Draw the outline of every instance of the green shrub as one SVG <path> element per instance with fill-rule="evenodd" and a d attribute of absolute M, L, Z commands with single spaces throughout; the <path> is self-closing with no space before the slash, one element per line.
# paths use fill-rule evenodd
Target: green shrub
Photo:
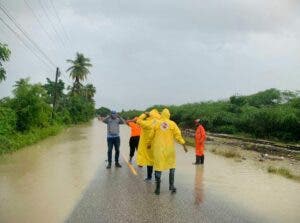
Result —
<path fill-rule="evenodd" d="M 0 135 L 3 135 L 10 134 L 15 130 L 16 126 L 16 116 L 15 112 L 11 109 L 6 107 L 0 107 Z"/>

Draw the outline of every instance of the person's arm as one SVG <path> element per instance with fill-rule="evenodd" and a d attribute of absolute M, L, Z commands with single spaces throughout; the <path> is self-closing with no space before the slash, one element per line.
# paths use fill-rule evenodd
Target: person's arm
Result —
<path fill-rule="evenodd" d="M 109 115 L 103 119 L 102 122 L 106 123 L 107 125 L 108 123 L 108 121 L 110 117 Z"/>
<path fill-rule="evenodd" d="M 149 118 L 149 113 L 147 112 L 145 112 L 141 114 L 137 119 L 138 120 L 143 120 L 147 118 L 148 116 Z"/>
<path fill-rule="evenodd" d="M 181 132 L 176 123 L 172 123 L 174 124 L 174 131 L 173 133 L 176 140 L 177 141 L 181 144 L 182 144 L 183 148 L 185 152 L 188 152 L 187 147 L 186 149 L 185 141 L 182 136 Z"/>
<path fill-rule="evenodd" d="M 125 124 L 126 122 L 119 114 L 118 116 L 119 120 L 119 124 Z"/>
<path fill-rule="evenodd" d="M 153 122 L 148 120 L 144 120 L 148 117 L 149 117 L 149 113 L 148 112 L 144 112 L 146 113 L 141 114 L 137 119 L 136 123 L 141 127 L 144 129 L 148 129 L 148 130 L 152 129 L 153 125 Z"/>
<path fill-rule="evenodd" d="M 131 123 L 136 123 L 137 117 L 135 118 L 126 120 L 126 124 L 129 126 L 131 126 Z"/>
<path fill-rule="evenodd" d="M 151 128 L 151 130 L 148 136 L 146 144 L 147 145 L 147 149 L 151 149 L 151 145 L 154 138 L 156 132 L 157 126 L 153 126 L 155 127 Z"/>
<path fill-rule="evenodd" d="M 206 134 L 204 128 L 200 126 L 198 133 L 198 139 L 199 143 L 202 143 L 200 144 L 204 143 L 204 142 L 206 138 Z"/>

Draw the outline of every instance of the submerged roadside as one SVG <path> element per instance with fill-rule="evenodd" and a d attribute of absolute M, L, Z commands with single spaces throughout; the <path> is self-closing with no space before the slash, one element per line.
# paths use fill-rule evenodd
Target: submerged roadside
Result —
<path fill-rule="evenodd" d="M 56 124 L 45 128 L 34 128 L 30 130 L 23 133 L 19 132 L 4 136 L 0 135 L 0 155 L 13 152 L 23 148 L 24 147 L 38 142 L 50 136 L 53 136 L 58 134 L 59 133 L 68 126 L 64 125 L 60 125 Z"/>
<path fill-rule="evenodd" d="M 300 182 L 300 151 L 296 150 L 291 150 L 287 147 L 283 147 L 283 144 L 279 147 L 274 146 L 257 142 L 244 140 L 235 138 L 225 137 L 219 137 L 215 134 L 209 134 L 207 140 L 206 144 L 207 144 L 206 150 L 214 154 L 233 159 L 237 162 L 251 162 L 255 165 L 260 167 L 264 171 L 273 174 L 279 175 L 284 177 L 295 181 Z M 191 131 L 184 131 L 185 139 L 186 137 L 187 144 L 193 147 L 195 146 L 194 141 L 193 135 Z"/>

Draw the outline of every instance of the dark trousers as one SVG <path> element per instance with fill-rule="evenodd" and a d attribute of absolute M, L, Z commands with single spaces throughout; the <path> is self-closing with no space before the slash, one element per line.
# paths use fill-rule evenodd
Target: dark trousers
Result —
<path fill-rule="evenodd" d="M 108 156 L 108 162 L 111 163 L 112 161 L 112 151 L 114 146 L 115 150 L 115 162 L 118 163 L 120 151 L 120 137 L 113 137 L 111 138 L 107 138 L 108 150 L 107 154 Z"/>
<path fill-rule="evenodd" d="M 161 178 L 162 171 L 155 171 L 155 177 L 156 181 L 160 182 Z M 169 177 L 170 179 L 173 174 L 173 182 L 174 184 L 174 180 L 175 168 L 171 168 L 173 169 L 169 169 Z"/>
<path fill-rule="evenodd" d="M 150 179 L 152 178 L 153 170 L 153 166 L 147 166 L 147 178 Z"/>
<path fill-rule="evenodd" d="M 140 137 L 138 136 L 134 136 L 130 137 L 129 143 L 130 149 L 130 155 L 131 159 L 133 157 L 135 152 L 138 148 L 139 141 Z"/>

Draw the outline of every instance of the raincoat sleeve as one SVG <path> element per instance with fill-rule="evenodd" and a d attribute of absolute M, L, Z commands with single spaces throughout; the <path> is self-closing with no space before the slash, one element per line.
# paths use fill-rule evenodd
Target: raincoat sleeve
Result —
<path fill-rule="evenodd" d="M 143 120 L 148 116 L 145 114 L 143 114 L 138 118 L 136 123 L 141 127 L 144 129 L 148 129 L 148 130 L 152 129 L 152 122 L 148 120 Z M 141 117 L 143 118 L 140 118 Z"/>
<path fill-rule="evenodd" d="M 173 133 L 176 140 L 181 144 L 185 144 L 185 140 L 183 138 L 181 134 L 181 132 L 177 125 L 174 123 L 174 131 Z"/>
<path fill-rule="evenodd" d="M 138 119 L 143 120 L 148 116 L 144 113 L 142 113 L 138 118 Z"/>
<path fill-rule="evenodd" d="M 110 116 L 105 117 L 102 121 L 103 122 L 107 124 L 108 124 L 108 119 L 109 121 Z"/>
<path fill-rule="evenodd" d="M 152 143 L 154 139 L 157 129 L 159 125 L 157 124 L 153 126 L 150 131 L 147 139 L 147 145 L 151 146 Z"/>

